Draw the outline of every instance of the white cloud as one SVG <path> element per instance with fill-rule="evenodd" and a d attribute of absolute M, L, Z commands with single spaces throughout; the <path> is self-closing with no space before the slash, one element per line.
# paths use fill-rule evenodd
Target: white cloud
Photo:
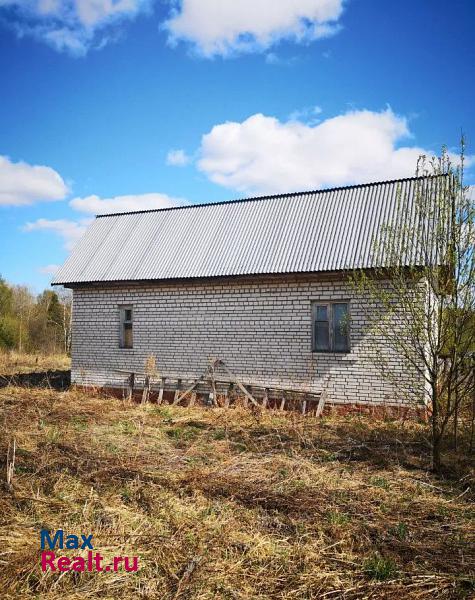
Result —
<path fill-rule="evenodd" d="M 117 29 L 120 21 L 134 18 L 137 13 L 149 5 L 150 0 L 0 0 L 0 9 L 9 10 L 7 21 L 17 33 L 19 37 L 28 36 L 40 39 L 59 51 L 65 50 L 76 56 L 85 55 L 90 48 L 101 48 L 110 40 L 117 36 Z M 111 36 L 110 32 L 111 28 L 116 30 Z"/>
<path fill-rule="evenodd" d="M 129 17 L 135 14 L 139 8 L 140 4 L 140 0 L 76 0 L 75 4 L 76 6 L 77 16 L 79 20 L 84 26 L 89 27 L 97 26 L 110 19 L 117 16 L 125 16 Z"/>
<path fill-rule="evenodd" d="M 16 206 L 27 205 L 42 201 L 54 201 L 63 199 L 69 191 L 67 186 L 59 174 L 53 169 L 46 166 L 30 165 L 24 162 L 13 163 L 7 156 L 0 156 L 0 206 L 12 205 Z"/>
<path fill-rule="evenodd" d="M 338 20 L 342 14 L 344 0 L 266 0 L 178 0 L 178 6 L 171 18 L 163 26 L 169 33 L 169 40 L 173 44 L 183 40 L 191 43 L 197 52 L 206 57 L 218 55 L 226 56 L 242 52 L 263 51 L 284 39 L 290 39 L 300 42 L 307 42 L 334 34 L 339 30 Z"/>
<path fill-rule="evenodd" d="M 295 110 L 290 113 L 289 118 L 290 121 L 300 121 L 305 123 L 309 125 L 313 125 L 319 122 L 321 120 L 318 117 L 323 111 L 321 107 L 317 105 L 313 106 L 310 106 Z"/>
<path fill-rule="evenodd" d="M 61 266 L 54 264 L 50 264 L 41 267 L 37 270 L 41 273 L 47 275 L 55 275 Z"/>
<path fill-rule="evenodd" d="M 188 165 L 191 161 L 191 157 L 188 156 L 184 150 L 180 149 L 170 150 L 167 155 L 166 164 L 172 166 L 178 166 L 180 167 Z"/>
<path fill-rule="evenodd" d="M 84 56 L 87 52 L 92 41 L 92 36 L 87 32 L 79 30 L 74 30 L 63 27 L 55 29 L 34 29 L 30 30 L 32 36 L 43 40 L 59 52 L 65 51 L 75 56 Z"/>
<path fill-rule="evenodd" d="M 52 220 L 41 218 L 35 221 L 27 223 L 23 228 L 23 230 L 28 232 L 35 231 L 50 231 L 60 236 L 63 240 L 66 249 L 71 250 L 85 232 L 87 227 L 90 223 L 92 219 L 83 219 L 79 221 L 75 221 L 64 219 Z"/>
<path fill-rule="evenodd" d="M 123 212 L 132 212 L 142 210 L 165 208 L 181 205 L 187 202 L 183 199 L 171 197 L 165 194 L 155 193 L 147 193 L 149 194 L 119 196 L 103 199 L 96 195 L 93 195 L 82 198 L 75 198 L 70 201 L 70 206 L 77 211 L 89 214 L 101 214 Z"/>
<path fill-rule="evenodd" d="M 207 134 L 202 137 L 198 167 L 215 183 L 241 191 L 264 193 L 311 189 L 409 176 L 414 174 L 419 154 L 432 154 L 417 146 L 399 146 L 400 141 L 411 137 L 406 118 L 397 115 L 389 108 L 380 112 L 365 110 L 348 112 L 342 115 L 324 120 L 314 125 L 295 120 L 283 121 L 258 113 L 241 122 L 228 122 L 217 125 Z"/>

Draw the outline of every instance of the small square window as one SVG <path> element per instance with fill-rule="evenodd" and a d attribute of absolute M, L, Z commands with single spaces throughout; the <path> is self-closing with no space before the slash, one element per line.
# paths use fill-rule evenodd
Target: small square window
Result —
<path fill-rule="evenodd" d="M 133 348 L 133 308 L 130 306 L 123 306 L 119 308 L 120 332 L 119 343 L 120 347 L 126 349 Z"/>

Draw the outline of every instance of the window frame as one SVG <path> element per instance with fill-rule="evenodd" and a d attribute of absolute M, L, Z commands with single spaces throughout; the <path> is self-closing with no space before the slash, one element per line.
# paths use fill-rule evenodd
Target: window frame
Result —
<path fill-rule="evenodd" d="M 126 350 L 133 349 L 134 341 L 134 337 L 133 333 L 134 327 L 134 309 L 132 304 L 125 304 L 123 305 L 119 305 L 119 348 Z M 131 324 L 131 345 L 125 345 L 125 327 L 127 324 Z M 131 319 L 126 319 L 126 311 L 131 310 Z"/>
<path fill-rule="evenodd" d="M 347 299 L 339 299 L 329 301 L 317 300 L 312 302 L 312 310 L 311 314 L 312 322 L 312 334 L 311 349 L 312 353 L 327 354 L 347 354 L 351 352 L 351 302 Z M 334 305 L 338 305 L 344 303 L 347 307 L 348 321 L 347 342 L 347 348 L 342 350 L 334 349 L 333 315 L 334 309 Z M 327 309 L 328 321 L 328 335 L 329 345 L 328 349 L 318 349 L 316 346 L 316 337 L 317 311 L 318 307 L 324 307 Z"/>

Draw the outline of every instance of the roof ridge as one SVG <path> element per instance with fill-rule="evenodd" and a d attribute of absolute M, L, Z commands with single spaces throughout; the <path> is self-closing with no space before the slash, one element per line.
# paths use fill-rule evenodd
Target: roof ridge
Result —
<path fill-rule="evenodd" d="M 208 202 L 153 209 L 147 209 L 136 211 L 129 211 L 114 213 L 96 214 L 94 218 L 99 218 L 151 213 L 212 206 L 217 206 L 227 204 L 233 204 L 274 199 L 313 194 L 319 194 L 343 190 L 369 187 L 386 184 L 400 183 L 408 181 L 413 181 L 447 176 L 449 174 L 434 174 L 430 175 L 425 175 L 408 177 L 396 179 L 378 181 L 319 189 L 317 190 L 309 190 L 265 195 L 227 200 L 214 202 Z"/>

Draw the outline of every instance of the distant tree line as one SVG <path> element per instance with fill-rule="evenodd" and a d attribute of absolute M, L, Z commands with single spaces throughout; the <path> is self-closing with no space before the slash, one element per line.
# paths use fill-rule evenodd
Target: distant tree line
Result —
<path fill-rule="evenodd" d="M 46 354 L 69 353 L 71 340 L 71 318 L 72 298 L 67 289 L 58 293 L 47 289 L 38 295 L 33 294 L 27 286 L 9 284 L 0 276 L 0 350 L 15 350 L 21 353 L 25 352 L 29 353 L 36 352 Z"/>

